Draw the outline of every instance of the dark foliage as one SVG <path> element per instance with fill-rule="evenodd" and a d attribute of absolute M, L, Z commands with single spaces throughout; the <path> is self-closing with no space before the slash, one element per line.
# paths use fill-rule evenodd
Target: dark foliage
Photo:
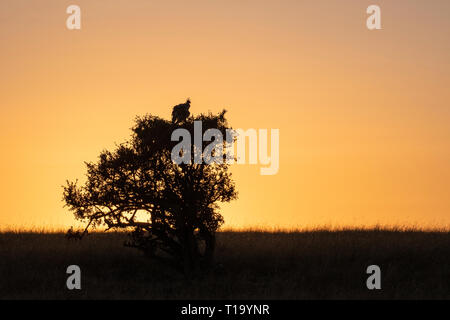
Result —
<path fill-rule="evenodd" d="M 126 242 L 127 246 L 139 248 L 149 256 L 172 264 L 189 275 L 196 275 L 203 267 L 211 264 L 215 246 L 215 232 L 223 222 L 223 218 L 218 211 L 218 203 L 232 201 L 237 195 L 227 163 L 199 164 L 194 163 L 178 165 L 171 160 L 171 150 L 178 142 L 171 141 L 171 133 L 178 128 L 187 129 L 194 137 L 194 121 L 201 120 L 204 131 L 212 127 L 225 133 L 228 126 L 224 111 L 217 115 L 209 114 L 187 117 L 182 120 L 170 121 L 151 115 L 136 118 L 130 140 L 117 146 L 114 151 L 103 151 L 100 155 L 97 163 L 87 163 L 87 182 L 82 186 L 78 186 L 77 182 L 67 182 L 63 194 L 65 202 L 76 218 L 87 223 L 85 232 L 91 227 L 105 225 L 109 229 L 121 230 L 125 229 L 130 231 L 130 241 Z M 145 220 L 137 219 L 143 215 L 147 216 Z M 192 149 L 192 161 L 194 156 Z"/>

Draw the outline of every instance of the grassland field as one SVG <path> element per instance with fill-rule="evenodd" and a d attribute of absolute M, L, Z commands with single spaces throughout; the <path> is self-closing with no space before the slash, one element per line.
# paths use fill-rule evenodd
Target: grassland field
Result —
<path fill-rule="evenodd" d="M 393 230 L 371 229 L 367 230 L 319 230 L 288 232 L 238 231 L 223 231 L 218 233 L 215 266 L 211 271 L 195 281 L 187 280 L 181 275 L 155 261 L 150 260 L 137 250 L 122 246 L 127 236 L 123 233 L 92 233 L 80 241 L 68 241 L 62 232 L 43 232 L 7 231 L 0 233 L 0 299 L 450 299 L 450 231 Z M 82 290 L 67 290 L 66 285 L 66 267 L 73 264 L 81 266 Z M 381 290 L 368 290 L 366 286 L 366 267 L 373 264 L 381 266 Z"/>

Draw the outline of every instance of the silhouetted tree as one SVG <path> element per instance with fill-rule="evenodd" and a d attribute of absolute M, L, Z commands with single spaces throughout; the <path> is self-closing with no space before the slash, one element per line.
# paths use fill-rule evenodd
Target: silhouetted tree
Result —
<path fill-rule="evenodd" d="M 105 225 L 108 229 L 130 230 L 130 240 L 125 245 L 143 250 L 148 256 L 172 262 L 188 275 L 197 273 L 201 267 L 211 265 L 215 246 L 215 232 L 223 222 L 223 218 L 218 211 L 218 203 L 231 201 L 238 196 L 227 163 L 194 163 L 195 146 L 192 142 L 191 163 L 177 165 L 171 158 L 172 149 L 179 141 L 171 141 L 172 132 L 178 128 L 185 128 L 194 138 L 194 120 L 202 121 L 203 132 L 212 127 L 219 130 L 225 135 L 225 130 L 229 128 L 224 111 L 217 115 L 202 114 L 181 119 L 176 117 L 171 121 L 150 115 L 136 118 L 130 140 L 117 146 L 115 151 L 102 151 L 97 163 L 87 163 L 87 182 L 82 186 L 78 186 L 76 182 L 67 182 L 63 195 L 66 204 L 78 220 L 86 222 L 85 233 L 91 227 Z M 144 213 L 148 219 L 140 222 L 137 217 Z M 202 150 L 209 142 L 202 142 Z"/>

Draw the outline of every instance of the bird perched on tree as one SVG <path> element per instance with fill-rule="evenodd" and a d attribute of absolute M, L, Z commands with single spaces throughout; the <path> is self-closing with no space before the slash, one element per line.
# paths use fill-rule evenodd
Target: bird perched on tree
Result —
<path fill-rule="evenodd" d="M 188 118 L 190 114 L 189 110 L 190 106 L 190 99 L 188 98 L 185 103 L 181 104 L 179 104 L 173 107 L 172 116 L 172 122 L 174 123 L 178 123 L 182 122 Z"/>

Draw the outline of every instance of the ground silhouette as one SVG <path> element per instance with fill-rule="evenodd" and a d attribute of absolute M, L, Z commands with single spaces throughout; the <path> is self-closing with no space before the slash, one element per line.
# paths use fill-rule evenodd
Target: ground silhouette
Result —
<path fill-rule="evenodd" d="M 120 245 L 128 236 L 124 233 L 91 233 L 81 241 L 66 241 L 63 233 L 13 232 L 0 233 L 0 299 L 194 299 L 450 299 L 450 232 L 428 232 L 409 230 L 344 230 L 340 231 L 318 230 L 299 232 L 217 232 L 216 266 L 193 284 L 180 273 L 175 273 L 159 262 L 146 258 L 136 250 L 130 250 Z M 67 290 L 65 286 L 67 277 L 66 268 L 73 263 L 81 267 L 81 290 Z M 381 290 L 368 290 L 366 286 L 366 267 L 375 264 L 381 267 Z"/>

